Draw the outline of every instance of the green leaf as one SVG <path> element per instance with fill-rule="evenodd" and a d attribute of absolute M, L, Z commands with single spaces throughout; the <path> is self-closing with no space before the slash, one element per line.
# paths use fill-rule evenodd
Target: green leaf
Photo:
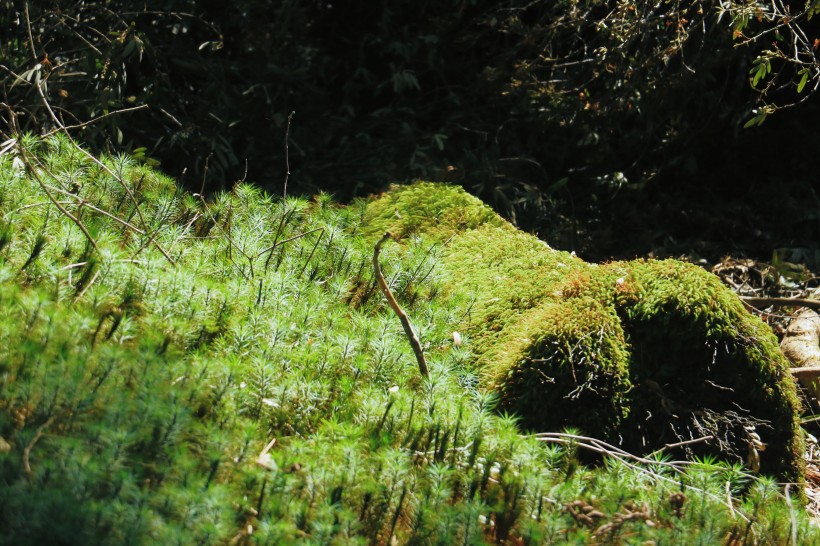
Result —
<path fill-rule="evenodd" d="M 761 63 L 757 65 L 755 70 L 753 79 L 752 84 L 753 87 L 756 87 L 759 82 L 766 74 L 766 67 L 765 63 Z"/>
<path fill-rule="evenodd" d="M 801 93 L 805 87 L 808 81 L 809 73 L 809 69 L 805 68 L 799 71 L 798 74 L 802 76 L 797 86 L 797 93 Z"/>
<path fill-rule="evenodd" d="M 547 190 L 546 194 L 551 194 L 567 186 L 568 182 L 568 177 L 563 177 L 550 185 Z"/>
<path fill-rule="evenodd" d="M 752 118 L 743 125 L 743 129 L 752 127 L 756 125 L 761 125 L 766 118 L 768 114 L 764 111 L 760 111 Z"/>
<path fill-rule="evenodd" d="M 808 16 L 808 20 L 811 20 L 814 15 L 818 13 L 820 13 L 820 1 L 816 0 L 814 0 L 808 8 L 807 11 Z"/>
<path fill-rule="evenodd" d="M 445 145 L 445 141 L 449 136 L 442 134 L 433 134 L 433 141 L 438 150 L 441 151 L 443 150 Z"/>

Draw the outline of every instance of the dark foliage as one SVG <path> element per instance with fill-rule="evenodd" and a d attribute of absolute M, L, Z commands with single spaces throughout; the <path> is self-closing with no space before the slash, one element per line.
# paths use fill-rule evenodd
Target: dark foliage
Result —
<path fill-rule="evenodd" d="M 148 11 L 144 4 L 118 0 L 106 2 L 5 2 L 1 14 L 2 100 L 16 112 L 16 129 L 40 132 L 54 129 L 36 83 L 64 123 L 74 125 L 123 108 L 147 107 L 107 118 L 78 130 L 94 149 L 125 149 L 156 161 L 195 190 L 217 190 L 245 177 L 280 192 L 289 160 L 291 191 L 310 193 L 323 188 L 343 198 L 381 190 L 390 181 L 424 178 L 458 181 L 526 229 L 534 230 L 558 246 L 583 250 L 590 256 L 646 252 L 713 251 L 708 242 L 729 237 L 740 246 L 757 253 L 778 245 L 802 246 L 817 238 L 817 217 L 793 211 L 819 199 L 813 187 L 808 132 L 820 114 L 810 98 L 817 86 L 814 3 L 668 2 L 548 2 L 456 0 L 391 3 L 241 0 L 230 5 L 202 0 L 152 2 Z M 773 111 L 798 101 L 805 103 L 763 122 Z M 285 157 L 285 133 L 291 145 Z"/>

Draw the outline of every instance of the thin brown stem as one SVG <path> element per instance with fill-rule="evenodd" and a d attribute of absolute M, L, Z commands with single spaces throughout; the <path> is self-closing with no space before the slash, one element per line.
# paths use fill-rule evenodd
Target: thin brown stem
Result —
<path fill-rule="evenodd" d="M 410 343 L 417 360 L 420 372 L 423 377 L 429 378 L 429 372 L 419 339 L 414 330 L 407 315 L 397 302 L 388 285 L 384 278 L 380 267 L 379 258 L 381 247 L 386 240 L 392 237 L 391 232 L 386 232 L 375 246 L 373 258 L 374 272 L 378 283 L 390 306 L 398 316 L 402 324 L 405 333 Z"/>
<path fill-rule="evenodd" d="M 75 147 L 85 156 L 109 174 L 121 185 L 132 202 L 135 208 L 136 213 L 139 218 L 144 230 L 148 233 L 149 227 L 143 215 L 138 202 L 132 191 L 125 182 L 122 177 L 115 173 L 105 164 L 77 144 L 72 137 L 66 126 L 55 113 L 47 99 L 43 90 L 44 80 L 40 80 L 35 86 L 43 104 L 48 112 L 50 117 L 65 134 Z M 150 241 L 163 255 L 174 266 L 175 262 L 156 240 L 153 236 L 148 235 Z M 27 22 L 30 26 L 30 21 L 27 12 L 26 15 Z"/>
<path fill-rule="evenodd" d="M 34 435 L 24 450 L 22 460 L 24 470 L 27 476 L 32 476 L 32 469 L 30 465 L 30 453 L 43 434 L 46 428 L 52 424 L 56 418 L 56 415 L 53 415 L 37 428 Z"/>
<path fill-rule="evenodd" d="M 47 137 L 64 130 L 70 130 L 82 128 L 88 126 L 108 117 L 120 114 L 132 112 L 148 108 L 148 105 L 141 105 L 133 107 L 120 109 L 103 114 L 85 122 L 73 125 L 61 126 L 46 133 L 42 136 Z"/>
<path fill-rule="evenodd" d="M 37 55 L 32 33 L 30 17 L 29 10 L 29 4 L 27 1 L 24 8 L 25 10 L 25 15 L 27 26 L 28 36 L 33 60 L 37 61 Z"/>
<path fill-rule="evenodd" d="M 295 115 L 295 111 L 292 111 L 289 115 L 287 120 L 287 124 L 285 138 L 285 146 L 284 144 L 285 151 L 286 173 L 284 182 L 283 197 L 283 207 L 285 206 L 285 202 L 287 197 L 287 190 L 288 180 L 290 175 L 289 158 L 289 135 L 293 116 Z"/>

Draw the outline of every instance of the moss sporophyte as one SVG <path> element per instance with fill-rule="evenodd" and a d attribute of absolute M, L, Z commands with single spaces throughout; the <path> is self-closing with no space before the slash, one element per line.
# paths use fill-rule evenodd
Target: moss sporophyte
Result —
<path fill-rule="evenodd" d="M 392 188 L 380 196 L 341 207 L 328 197 L 277 199 L 244 182 L 209 200 L 184 192 L 174 181 L 126 156 L 91 158 L 67 139 L 22 137 L 0 162 L 0 543 L 263 544 L 701 543 L 814 543 L 820 539 L 805 514 L 781 496 L 782 488 L 766 475 L 799 483 L 803 475 L 795 389 L 773 335 L 713 276 L 691 265 L 669 260 L 589 264 L 519 231 L 461 188 L 421 182 Z M 378 257 L 385 286 L 412 323 L 428 373 L 423 375 L 399 320 L 381 293 L 373 265 L 374 247 L 388 230 L 397 238 Z"/>

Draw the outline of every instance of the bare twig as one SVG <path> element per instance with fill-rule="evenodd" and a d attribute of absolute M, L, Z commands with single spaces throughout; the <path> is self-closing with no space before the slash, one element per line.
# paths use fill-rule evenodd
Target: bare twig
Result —
<path fill-rule="evenodd" d="M 596 438 L 564 433 L 540 433 L 533 436 L 539 441 L 577 446 L 615 459 L 629 468 L 646 474 L 655 479 L 682 486 L 699 492 L 728 507 L 727 503 L 719 496 L 697 487 L 686 484 L 681 484 L 678 480 L 651 470 L 652 466 L 659 466 L 668 468 L 678 473 L 683 473 L 687 466 L 696 467 L 701 463 L 686 461 L 667 461 L 651 459 L 632 454 Z M 750 518 L 735 510 L 734 512 L 745 521 L 749 522 Z M 751 479 L 755 479 L 754 475 L 747 473 L 742 474 Z"/>
<path fill-rule="evenodd" d="M 30 17 L 29 12 L 29 4 L 27 1 L 25 4 L 25 15 L 27 26 L 29 40 L 29 44 L 31 49 L 32 55 L 33 60 L 37 61 L 37 55 L 34 42 L 32 33 Z"/>
<path fill-rule="evenodd" d="M 292 119 L 296 112 L 292 110 L 288 117 L 287 122 L 285 138 L 285 154 L 286 170 L 286 174 L 284 182 L 283 197 L 283 207 L 285 201 L 287 197 L 287 190 L 288 180 L 290 175 L 289 158 L 289 134 L 291 126 Z"/>
<path fill-rule="evenodd" d="M 143 104 L 139 106 L 114 110 L 91 119 L 85 122 L 74 125 L 61 126 L 46 133 L 42 136 L 47 137 L 64 130 L 70 130 L 82 128 L 97 122 L 105 118 L 124 113 L 128 113 L 148 108 L 148 105 Z"/>
<path fill-rule="evenodd" d="M 68 129 L 55 113 L 47 99 L 43 90 L 44 80 L 39 80 L 35 86 L 43 104 L 48 112 L 50 117 L 65 134 L 75 147 L 84 155 L 112 176 L 123 188 L 135 207 L 135 210 L 146 233 L 150 231 L 147 223 L 143 215 L 136 198 L 131 190 L 122 178 L 111 170 L 108 166 L 81 147 L 75 142 Z M 172 265 L 176 265 L 174 261 L 156 240 L 153 236 L 148 234 L 149 239 L 155 246 Z M 30 20 L 28 12 L 28 4 L 26 4 L 26 21 L 30 28 Z M 65 213 L 65 209 L 60 209 Z"/>
<path fill-rule="evenodd" d="M 76 204 L 81 207 L 85 207 L 105 216 L 141 235 L 145 235 L 144 231 L 124 220 L 108 212 L 93 205 L 81 197 L 68 191 L 48 185 L 46 186 L 51 190 L 63 194 L 76 200 Z M 70 202 L 60 202 L 66 204 L 74 204 Z"/>
<path fill-rule="evenodd" d="M 204 194 L 204 191 L 206 183 L 207 176 L 209 168 L 209 162 L 214 153 L 210 153 L 206 158 L 204 167 L 203 171 L 202 180 L 199 193 L 200 195 Z"/>
<path fill-rule="evenodd" d="M 234 242 L 230 235 L 216 220 L 210 212 L 207 203 L 201 194 L 194 194 L 194 197 L 198 197 L 206 213 L 215 226 L 224 234 L 229 244 L 229 248 L 236 246 L 237 249 L 250 264 L 250 272 L 252 278 L 254 276 L 253 265 L 253 259 L 256 257 L 251 257 L 240 247 Z M 237 269 L 244 278 L 248 278 L 242 269 L 237 266 Z M 229 253 L 227 259 L 236 266 L 236 264 Z"/>
<path fill-rule="evenodd" d="M 75 303 L 81 299 L 86 292 L 96 281 L 100 277 L 100 272 L 101 271 L 97 270 L 91 279 L 85 286 L 74 298 Z"/>
<path fill-rule="evenodd" d="M 149 232 L 149 228 L 140 208 L 137 200 L 133 193 L 121 176 L 115 173 L 105 164 L 77 144 L 71 136 L 69 132 L 53 111 L 44 94 L 41 85 L 37 85 L 36 87 L 46 108 L 49 112 L 52 118 L 63 131 L 75 147 L 84 155 L 113 177 L 124 189 L 134 205 L 135 210 L 146 233 Z M 148 234 L 149 239 L 154 245 L 173 266 L 175 262 L 170 256 L 156 240 L 152 235 Z"/>
<path fill-rule="evenodd" d="M 24 470 L 27 476 L 32 476 L 32 470 L 30 464 L 30 453 L 43 434 L 45 429 L 51 425 L 58 416 L 53 415 L 37 428 L 34 435 L 24 450 L 22 460 Z"/>
<path fill-rule="evenodd" d="M 318 231 L 322 231 L 325 229 L 322 227 L 318 227 L 283 240 L 276 242 L 272 245 L 260 251 L 253 257 L 254 259 L 270 251 L 271 252 L 279 246 Z"/>
<path fill-rule="evenodd" d="M 693 439 L 664 445 L 663 447 L 651 453 L 648 457 L 652 457 L 653 456 L 661 453 L 665 450 L 704 442 L 714 439 L 715 436 L 709 435 L 702 437 Z"/>
<path fill-rule="evenodd" d="M 407 315 L 397 302 L 385 280 L 380 268 L 379 259 L 379 255 L 381 247 L 386 240 L 392 237 L 391 232 L 386 232 L 375 246 L 373 258 L 374 271 L 377 281 L 389 304 L 401 321 L 404 331 L 410 343 L 417 360 L 420 372 L 423 377 L 428 378 L 429 372 L 419 339 L 414 331 Z"/>
<path fill-rule="evenodd" d="M 302 268 L 297 276 L 297 279 L 301 277 L 309 264 L 312 258 L 319 243 L 324 235 L 324 228 L 319 228 L 321 231 L 315 242 L 309 255 Z"/>
<path fill-rule="evenodd" d="M 807 299 L 802 298 L 762 297 L 740 296 L 742 301 L 749 306 L 755 308 L 760 307 L 781 306 L 804 307 L 815 309 L 820 309 L 820 300 Z"/>

